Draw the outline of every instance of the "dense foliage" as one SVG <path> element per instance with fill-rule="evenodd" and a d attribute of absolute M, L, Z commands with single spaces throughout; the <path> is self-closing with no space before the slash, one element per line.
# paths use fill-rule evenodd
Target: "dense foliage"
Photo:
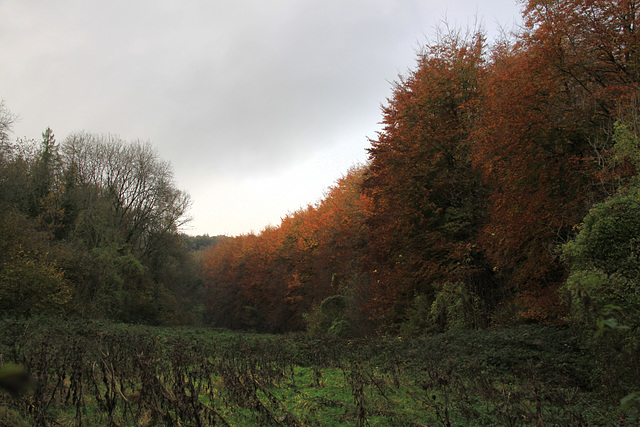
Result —
<path fill-rule="evenodd" d="M 420 52 L 415 69 L 400 77 L 382 110 L 382 129 L 369 147 L 369 162 L 352 168 L 318 202 L 284 216 L 281 223 L 257 233 L 233 237 L 183 236 L 179 232 L 190 203 L 188 195 L 174 186 L 171 168 L 149 143 L 81 132 L 69 135 L 59 145 L 51 129 L 45 129 L 41 141 L 11 140 L 12 115 L 2 103 L 0 116 L 0 307 L 5 313 L 28 316 L 40 313 L 102 317 L 121 321 L 178 324 L 206 320 L 218 326 L 276 332 L 303 330 L 353 336 L 379 331 L 423 332 L 525 322 L 558 323 L 578 314 L 587 294 L 595 303 L 635 310 L 637 298 L 625 304 L 604 294 L 636 295 L 634 217 L 640 160 L 638 139 L 640 67 L 637 3 L 626 1 L 528 1 L 523 6 L 525 25 L 518 33 L 488 44 L 481 30 L 443 32 Z M 594 305 L 592 319 L 600 316 Z"/>
<path fill-rule="evenodd" d="M 41 313 L 102 318 L 122 321 L 158 324 L 178 324 L 199 322 L 203 319 L 202 288 L 196 253 L 220 240 L 206 236 L 190 237 L 181 235 L 178 230 L 185 221 L 190 201 L 187 194 L 175 188 L 170 165 L 161 159 L 150 144 L 137 141 L 127 142 L 113 135 L 71 134 L 59 145 L 51 129 L 46 129 L 41 141 L 22 140 L 10 141 L 12 116 L 3 104 L 0 109 L 2 144 L 0 148 L 0 309 L 5 315 L 28 316 Z"/>
<path fill-rule="evenodd" d="M 638 184 L 633 178 L 640 167 L 637 138 L 640 73 L 638 4 L 626 1 L 528 1 L 523 8 L 526 25 L 520 33 L 488 45 L 481 31 L 443 33 L 419 54 L 416 69 L 399 78 L 383 110 L 383 127 L 369 149 L 369 162 L 344 176 L 321 202 L 285 217 L 280 226 L 230 240 L 207 255 L 204 276 L 208 291 L 208 309 L 217 325 L 270 331 L 297 330 L 305 316 L 308 330 L 357 335 L 376 329 L 417 333 L 463 327 L 474 328 L 522 322 L 559 323 L 576 310 L 575 284 L 588 268 L 578 246 L 601 244 L 585 231 L 571 244 L 591 206 L 599 206 L 598 223 L 609 220 L 612 228 L 625 228 L 599 247 L 602 262 L 613 269 L 621 256 L 629 266 L 635 261 L 635 230 L 626 219 L 616 217 L 612 204 L 630 221 L 638 214 L 637 206 L 630 201 Z M 621 294 L 636 295 L 637 282 L 628 275 L 594 272 L 603 287 L 622 281 Z M 565 299 L 568 275 L 573 296 Z M 594 212 L 585 220 L 588 229 L 596 218 Z M 635 296 L 627 308 L 639 304 Z M 568 243 L 562 257 L 560 246 Z"/>
<path fill-rule="evenodd" d="M 354 168 L 332 188 L 328 191 L 324 200 L 314 206 L 309 206 L 284 218 L 280 226 L 267 228 L 259 235 L 249 234 L 226 239 L 206 254 L 203 266 L 203 274 L 207 282 L 207 308 L 215 325 L 219 326 L 277 332 L 302 329 L 304 324 L 302 315 L 311 311 L 313 306 L 327 298 L 337 294 L 349 295 L 350 299 L 355 298 L 352 292 L 366 283 L 362 274 L 364 261 L 362 256 L 367 246 L 366 228 L 363 208 L 364 198 L 359 189 L 363 174 L 363 168 Z M 351 317 L 359 313 L 349 313 Z"/>

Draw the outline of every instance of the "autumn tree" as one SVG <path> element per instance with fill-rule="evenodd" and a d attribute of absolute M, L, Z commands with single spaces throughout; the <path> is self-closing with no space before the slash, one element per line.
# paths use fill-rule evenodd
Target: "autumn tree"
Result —
<path fill-rule="evenodd" d="M 251 328 L 256 329 L 255 309 L 246 293 L 250 282 L 255 277 L 256 272 L 252 271 L 249 257 L 252 253 L 251 248 L 252 241 L 256 240 L 256 236 L 249 234 L 226 239 L 209 250 L 205 256 L 202 268 L 202 274 L 205 282 L 207 295 L 206 300 L 206 306 L 209 320 L 215 325 L 234 329 Z"/>
<path fill-rule="evenodd" d="M 477 112 L 479 82 L 483 73 L 484 36 L 479 32 L 465 36 L 456 31 L 442 36 L 438 43 L 425 47 L 418 60 L 418 68 L 396 84 L 392 97 L 383 109 L 384 128 L 370 148 L 370 166 L 365 182 L 365 191 L 371 200 L 368 222 L 371 231 L 370 258 L 371 284 L 370 309 L 377 315 L 386 315 L 388 320 L 403 320 L 405 310 L 416 295 L 425 295 L 427 300 L 434 300 L 439 284 L 451 280 L 463 280 L 482 293 L 487 290 L 482 257 L 475 248 L 473 238 L 483 220 L 486 192 L 471 164 L 470 134 Z"/>
<path fill-rule="evenodd" d="M 315 313 L 317 330 L 325 331 L 341 321 L 349 304 L 362 308 L 384 326 L 401 327 L 410 332 L 481 326 L 491 319 L 497 323 L 517 320 L 558 321 L 565 312 L 556 292 L 569 273 L 558 257 L 558 245 L 571 239 L 589 207 L 615 194 L 619 186 L 630 184 L 638 166 L 616 156 L 613 141 L 615 121 L 637 115 L 638 67 L 637 3 L 632 1 L 588 1 L 532 0 L 524 2 L 525 26 L 521 33 L 486 48 L 482 34 L 449 33 L 423 49 L 416 70 L 399 79 L 383 111 L 383 129 L 371 143 L 369 164 L 361 172 L 362 189 L 350 178 L 340 184 L 322 201 L 286 216 L 280 225 L 257 235 L 241 236 L 211 251 L 206 262 L 210 314 L 224 319 L 227 313 L 238 320 L 234 325 L 257 325 L 273 331 L 296 322 L 300 313 Z M 355 305 L 344 290 L 356 289 L 359 300 Z"/>
<path fill-rule="evenodd" d="M 482 171 L 484 180 L 490 187 L 489 217 L 479 239 L 481 248 L 493 265 L 493 269 L 507 290 L 526 293 L 535 298 L 547 294 L 547 283 L 559 283 L 562 279 L 561 267 L 554 258 L 555 243 L 569 232 L 572 226 L 579 220 L 584 204 L 580 198 L 586 185 L 581 161 L 588 142 L 588 134 L 583 133 L 570 110 L 574 100 L 563 90 L 557 74 L 540 58 L 516 46 L 506 54 L 500 51 L 495 56 L 484 86 L 483 113 L 474 130 L 476 141 L 473 148 L 475 165 Z M 526 305 L 532 310 L 538 303 L 532 302 Z"/>
<path fill-rule="evenodd" d="M 315 319 L 322 325 L 322 320 L 331 301 L 341 301 L 343 305 L 339 316 L 327 324 L 326 332 L 342 335 L 367 335 L 373 326 L 366 317 L 363 310 L 367 303 L 370 277 L 367 267 L 367 256 L 370 246 L 368 227 L 366 221 L 368 198 L 363 192 L 362 186 L 368 169 L 367 165 L 353 166 L 327 191 L 323 200 L 318 203 L 319 245 L 317 253 L 314 280 L 302 310 L 307 314 L 307 328 L 313 329 Z"/>
<path fill-rule="evenodd" d="M 526 19 L 527 31 L 524 38 L 529 44 L 546 53 L 549 59 L 549 65 L 583 91 L 592 105 L 592 113 L 610 115 L 615 113 L 617 103 L 623 98 L 630 95 L 635 96 L 640 78 L 640 41 L 638 30 L 640 5 L 634 0 L 590 0 L 586 1 L 570 0 L 529 0 L 525 5 L 524 15 Z"/>
<path fill-rule="evenodd" d="M 563 313 L 555 292 L 567 274 L 557 257 L 557 246 L 571 236 L 573 227 L 584 215 L 590 205 L 610 194 L 612 188 L 601 168 L 611 146 L 612 125 L 622 100 L 637 89 L 635 2 L 619 2 L 529 1 L 525 9 L 526 29 L 517 41 L 494 46 L 482 87 L 482 112 L 474 127 L 473 159 L 490 191 L 489 218 L 479 239 L 481 248 L 490 260 L 504 288 L 516 295 L 514 301 L 524 319 L 551 320 Z"/>
<path fill-rule="evenodd" d="M 338 293 L 350 297 L 349 315 L 354 319 L 360 307 L 356 294 L 363 291 L 364 285 L 362 261 L 367 248 L 362 194 L 360 189 L 364 168 L 353 168 L 330 189 L 323 200 L 287 215 L 277 227 L 268 227 L 258 234 L 249 234 L 223 240 L 212 248 L 204 258 L 203 275 L 207 290 L 207 310 L 214 324 L 221 326 L 279 332 L 304 329 L 305 325 L 303 315 L 310 312 L 324 300 Z"/>

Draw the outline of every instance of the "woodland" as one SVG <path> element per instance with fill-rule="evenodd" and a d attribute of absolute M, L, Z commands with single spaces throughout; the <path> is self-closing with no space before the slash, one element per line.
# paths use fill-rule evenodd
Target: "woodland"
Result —
<path fill-rule="evenodd" d="M 424 46 L 414 70 L 399 78 L 382 109 L 383 128 L 371 142 L 368 163 L 350 169 L 319 202 L 285 216 L 279 226 L 227 239 L 206 254 L 201 268 L 207 296 L 206 308 L 215 326 L 277 333 L 308 328 L 347 336 L 389 331 L 409 334 L 522 323 L 556 324 L 574 322 L 593 326 L 604 310 L 616 308 L 619 321 L 631 327 L 638 318 L 638 217 L 640 38 L 638 31 L 638 5 L 632 1 L 531 1 L 524 5 L 525 26 L 521 32 L 488 45 L 482 31 L 444 31 L 434 43 Z"/>
<path fill-rule="evenodd" d="M 175 187 L 170 164 L 161 159 L 151 144 L 79 131 L 58 143 L 51 129 L 45 129 L 41 141 L 11 140 L 11 126 L 15 117 L 3 103 L 0 112 L 0 307 L 6 337 L 0 343 L 0 360 L 25 365 L 47 387 L 42 396 L 31 393 L 27 404 L 15 397 L 2 399 L 5 416 L 48 423 L 126 422 L 206 425 L 244 423 L 275 425 L 377 424 L 382 425 L 632 425 L 637 422 L 640 382 L 640 5 L 636 0 L 523 0 L 524 27 L 489 44 L 482 30 L 445 30 L 419 52 L 415 68 L 398 78 L 382 108 L 382 130 L 371 140 L 366 164 L 352 166 L 317 202 L 285 215 L 279 225 L 239 236 L 187 236 L 179 230 L 188 219 L 189 195 Z M 314 394 L 339 379 L 349 392 L 344 401 Z M 45 355 L 27 331 L 52 349 Z M 149 368 L 160 362 L 167 364 L 164 375 Z M 91 403 L 100 407 L 101 418 L 84 407 Z"/>

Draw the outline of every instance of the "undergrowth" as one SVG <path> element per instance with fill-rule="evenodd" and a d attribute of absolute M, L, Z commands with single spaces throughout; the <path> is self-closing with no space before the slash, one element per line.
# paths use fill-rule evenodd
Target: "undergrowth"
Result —
<path fill-rule="evenodd" d="M 34 378 L 33 387 L 19 396 L 0 391 L 0 426 L 29 425 L 191 425 L 195 426 L 226 425 L 319 426 L 330 425 L 430 426 L 435 425 L 636 425 L 639 414 L 620 410 L 618 401 L 628 391 L 622 386 L 613 389 L 606 379 L 616 368 L 603 363 L 605 349 L 596 347 L 591 336 L 570 328 L 531 326 L 485 331 L 451 331 L 444 334 L 406 339 L 392 337 L 368 340 L 346 340 L 333 337 L 314 338 L 303 335 L 274 336 L 232 333 L 213 329 L 155 328 L 88 321 L 59 321 L 43 318 L 27 320 L 5 319 L 1 321 L 0 362 L 22 364 Z"/>

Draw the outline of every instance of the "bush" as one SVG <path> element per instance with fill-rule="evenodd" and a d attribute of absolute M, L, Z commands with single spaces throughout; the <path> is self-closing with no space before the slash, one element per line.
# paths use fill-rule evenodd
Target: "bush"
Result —
<path fill-rule="evenodd" d="M 475 328 L 479 326 L 481 314 L 480 299 L 464 282 L 445 282 L 438 289 L 430 311 L 430 318 L 434 327 L 441 331 L 462 328 Z"/>
<path fill-rule="evenodd" d="M 401 334 L 414 336 L 426 332 L 441 332 L 455 329 L 476 328 L 481 325 L 482 317 L 481 302 L 479 296 L 474 292 L 463 282 L 446 282 L 436 287 L 436 293 L 434 298 L 430 298 L 426 295 L 417 295 L 414 299 L 412 306 L 407 310 L 407 320 L 401 325 Z"/>
<path fill-rule="evenodd" d="M 562 247 L 563 258 L 570 265 L 570 275 L 563 290 L 571 305 L 573 319 L 583 323 L 592 324 L 597 316 L 597 310 L 608 305 L 619 306 L 626 315 L 628 321 L 636 326 L 640 308 L 640 221 L 637 216 L 640 211 L 640 187 L 635 187 L 622 191 L 603 203 L 595 205 L 586 217 L 576 238 Z"/>
<path fill-rule="evenodd" d="M 417 336 L 424 332 L 432 329 L 433 325 L 431 317 L 431 311 L 433 300 L 424 295 L 418 295 L 414 298 L 412 306 L 407 310 L 407 319 L 401 326 L 400 331 L 403 336 Z"/>
<path fill-rule="evenodd" d="M 312 335 L 326 335 L 326 334 L 343 337 L 351 335 L 352 331 L 347 316 L 347 310 L 348 302 L 346 297 L 342 295 L 334 295 L 323 300 L 319 306 L 315 306 L 310 313 L 305 316 L 307 323 L 307 330 Z"/>

